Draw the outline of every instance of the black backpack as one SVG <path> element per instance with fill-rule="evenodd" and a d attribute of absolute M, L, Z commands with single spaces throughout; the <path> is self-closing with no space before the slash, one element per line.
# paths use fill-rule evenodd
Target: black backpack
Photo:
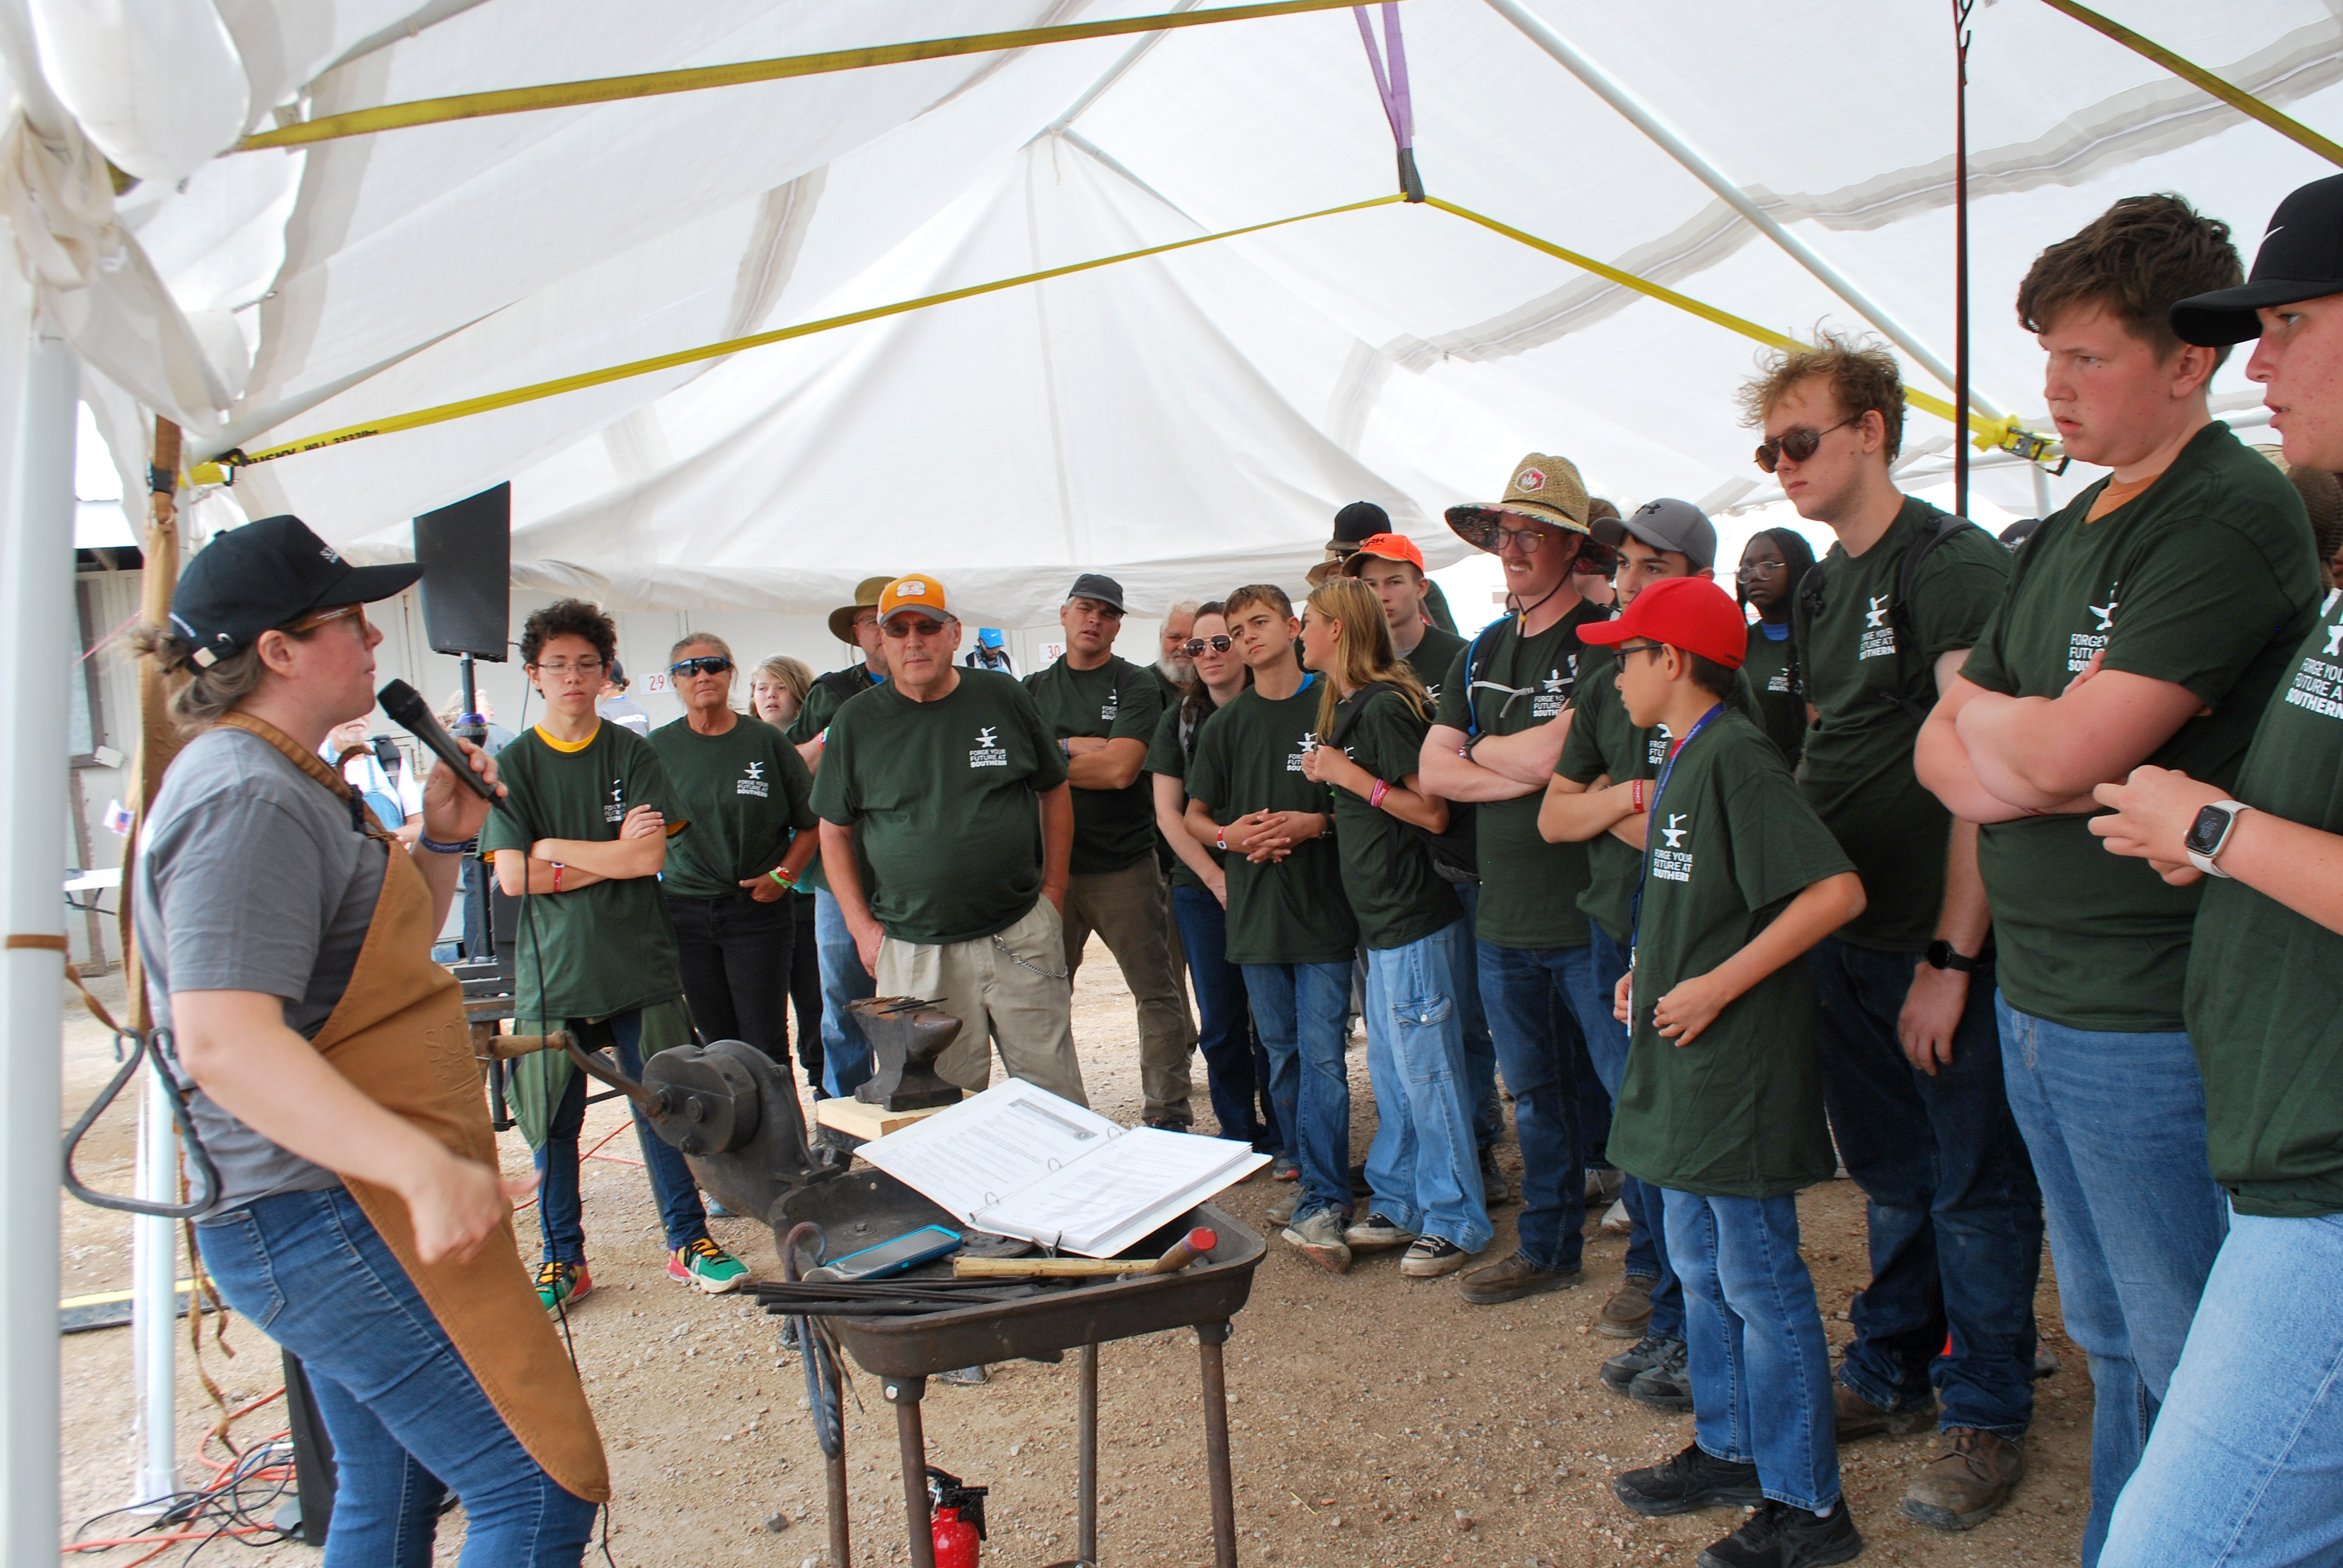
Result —
<path fill-rule="evenodd" d="M 1916 648 L 1919 637 L 1908 606 L 1920 567 L 1939 545 L 1973 524 L 1968 518 L 1926 508 L 1937 517 L 1933 526 L 1917 533 L 1906 548 L 1897 571 L 1896 590 L 1888 610 L 1888 623 L 1893 632 L 1896 678 L 1886 699 L 1917 722 L 1925 722 L 1934 704 L 1918 702 L 1906 695 L 1907 655 Z M 1805 611 L 1809 624 L 1825 611 L 1827 576 L 1820 563 L 1807 573 L 1798 589 L 1800 607 Z M 1798 638 L 1794 635 L 1789 644 L 1787 677 L 1791 691 L 1800 703 L 1808 703 Z"/>
<path fill-rule="evenodd" d="M 1438 835 L 1418 825 L 1393 817 L 1393 821 L 1424 845 L 1428 851 L 1435 873 L 1452 885 L 1478 881 L 1476 834 L 1471 814 L 1460 814 L 1452 802 L 1450 828 Z M 1353 693 L 1349 707 L 1323 743 L 1341 749 L 1359 721 L 1374 692 L 1390 691 L 1409 701 L 1409 694 L 1399 685 L 1380 681 L 1368 683 Z"/>

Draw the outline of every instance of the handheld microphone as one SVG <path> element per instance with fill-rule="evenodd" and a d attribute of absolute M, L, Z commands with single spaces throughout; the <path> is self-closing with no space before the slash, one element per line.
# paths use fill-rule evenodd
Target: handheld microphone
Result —
<path fill-rule="evenodd" d="M 380 689 L 377 698 L 387 714 L 408 731 L 450 767 L 460 782 L 485 799 L 496 800 L 495 788 L 472 769 L 468 757 L 431 712 L 420 695 L 403 680 L 393 680 Z"/>

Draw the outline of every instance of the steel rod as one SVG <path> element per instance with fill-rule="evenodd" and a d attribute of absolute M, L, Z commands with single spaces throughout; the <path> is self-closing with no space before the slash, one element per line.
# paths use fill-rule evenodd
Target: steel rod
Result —
<path fill-rule="evenodd" d="M 896 1410 L 910 1563 L 913 1568 L 935 1568 L 932 1526 L 927 1483 L 923 1426 L 920 1407 L 926 1379 L 920 1378 L 886 1379 L 882 1384 L 883 1398 Z"/>
<path fill-rule="evenodd" d="M 1088 1568 L 1093 1568 L 1097 1561 L 1097 1437 L 1099 1346 L 1093 1342 L 1081 1347 L 1079 1367 L 1078 1404 L 1078 1560 Z"/>
<path fill-rule="evenodd" d="M 1216 1568 L 1237 1568 L 1236 1537 L 1222 1347 L 1232 1332 L 1226 1322 L 1197 1325 L 1202 1372 L 1209 1481 Z"/>

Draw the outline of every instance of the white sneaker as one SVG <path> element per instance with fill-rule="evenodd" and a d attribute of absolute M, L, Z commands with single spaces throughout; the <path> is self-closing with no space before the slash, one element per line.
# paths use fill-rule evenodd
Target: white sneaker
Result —
<path fill-rule="evenodd" d="M 1623 1200 L 1614 1202 L 1603 1217 L 1600 1227 L 1604 1231 L 1617 1234 L 1628 1234 L 1632 1229 L 1632 1220 Z"/>

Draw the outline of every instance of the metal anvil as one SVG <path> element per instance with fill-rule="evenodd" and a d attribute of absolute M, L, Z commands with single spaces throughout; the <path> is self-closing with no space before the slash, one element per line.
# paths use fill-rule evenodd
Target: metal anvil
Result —
<path fill-rule="evenodd" d="M 961 1021 L 935 1000 L 906 997 L 860 999 L 849 1006 L 872 1049 L 875 1068 L 870 1078 L 855 1091 L 857 1100 L 894 1112 L 955 1104 L 962 1098 L 962 1091 L 938 1076 L 934 1060 L 958 1038 Z"/>

